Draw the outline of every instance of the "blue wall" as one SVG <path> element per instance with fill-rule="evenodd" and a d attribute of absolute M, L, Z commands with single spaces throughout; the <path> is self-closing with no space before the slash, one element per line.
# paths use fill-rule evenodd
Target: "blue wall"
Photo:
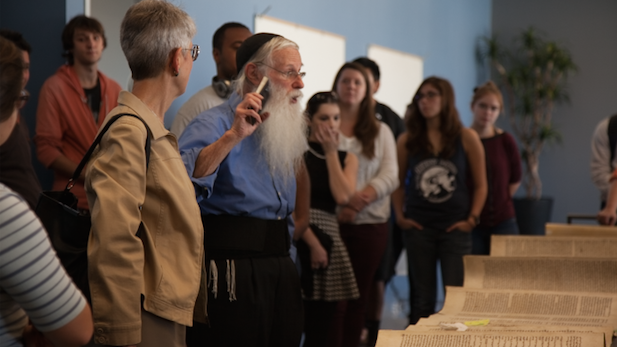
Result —
<path fill-rule="evenodd" d="M 348 60 L 367 54 L 368 45 L 374 44 L 421 56 L 424 60 L 425 76 L 436 75 L 447 78 L 453 83 L 457 96 L 457 104 L 465 123 L 469 125 L 471 118 L 469 107 L 473 87 L 477 85 L 480 72 L 475 59 L 475 45 L 479 37 L 491 34 L 491 0 L 387 0 L 378 2 L 373 0 L 323 0 L 301 1 L 279 0 L 229 0 L 213 6 L 211 2 L 196 0 L 182 0 L 182 6 L 196 21 L 198 32 L 194 42 L 201 45 L 201 54 L 193 69 L 193 73 L 185 94 L 176 100 L 166 115 L 166 124 L 170 125 L 177 110 L 186 100 L 198 90 L 209 84 L 216 71 L 211 54 L 211 42 L 214 31 L 226 21 L 239 21 L 254 30 L 254 16 L 262 13 L 269 7 L 266 15 L 341 35 L 346 38 L 346 52 Z"/>
<path fill-rule="evenodd" d="M 270 8 L 267 15 L 284 20 L 327 31 L 344 36 L 347 40 L 346 53 L 349 60 L 367 53 L 368 45 L 374 44 L 421 56 L 424 60 L 425 76 L 436 75 L 449 79 L 455 88 L 459 110 L 465 123 L 470 124 L 469 104 L 474 86 L 481 82 L 483 69 L 477 66 L 475 58 L 475 46 L 479 37 L 491 34 L 491 0 L 386 0 L 377 2 L 373 0 L 316 0 L 306 1 L 284 0 L 231 0 L 218 2 L 197 0 L 176 0 L 196 21 L 198 32 L 194 42 L 202 46 L 202 54 L 194 66 L 192 76 L 185 94 L 176 100 L 166 115 L 166 126 L 170 125 L 177 110 L 191 95 L 210 83 L 216 71 L 211 54 L 211 42 L 214 31 L 225 22 L 232 21 L 242 22 L 254 30 L 254 16 Z M 25 115 L 33 135 L 38 92 L 44 80 L 53 74 L 63 62 L 60 37 L 67 15 L 71 16 L 79 12 L 81 0 L 2 0 L 0 7 L 0 27 L 20 31 L 33 46 L 31 78 L 28 88 L 32 93 L 33 98 L 26 108 Z M 45 188 L 50 187 L 51 173 L 36 162 L 37 172 Z"/>

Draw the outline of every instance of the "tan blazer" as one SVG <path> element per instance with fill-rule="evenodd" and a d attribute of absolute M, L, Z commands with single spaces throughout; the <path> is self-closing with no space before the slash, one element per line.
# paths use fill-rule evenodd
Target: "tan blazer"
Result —
<path fill-rule="evenodd" d="M 118 113 L 131 113 L 140 116 L 149 126 L 153 135 L 149 165 L 146 170 L 145 147 L 147 133 L 142 121 L 132 117 L 123 117 L 117 120 L 103 137 L 98 150 L 93 155 L 87 167 L 85 184 L 92 217 L 92 226 L 88 247 L 89 273 L 94 323 L 94 343 L 113 345 L 127 345 L 139 343 L 141 338 L 141 305 L 147 311 L 162 318 L 184 325 L 192 326 L 193 312 L 199 289 L 204 252 L 203 247 L 204 233 L 193 187 L 180 156 L 176 138 L 166 130 L 156 115 L 131 93 L 122 91 L 118 99 L 119 106 L 106 116 L 105 122 Z"/>

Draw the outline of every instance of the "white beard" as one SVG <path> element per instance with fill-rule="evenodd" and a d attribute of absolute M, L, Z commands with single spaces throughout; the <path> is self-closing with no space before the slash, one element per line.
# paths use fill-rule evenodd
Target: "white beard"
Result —
<path fill-rule="evenodd" d="M 300 102 L 302 91 L 294 90 L 288 94 L 280 87 L 270 84 L 270 97 L 262 112 L 270 112 L 269 117 L 256 129 L 259 145 L 273 176 L 282 176 L 286 185 L 290 178 L 294 178 L 294 173 L 301 163 L 303 154 L 308 148 L 306 137 L 306 124 Z M 293 97 L 297 97 L 297 103 L 290 103 Z"/>

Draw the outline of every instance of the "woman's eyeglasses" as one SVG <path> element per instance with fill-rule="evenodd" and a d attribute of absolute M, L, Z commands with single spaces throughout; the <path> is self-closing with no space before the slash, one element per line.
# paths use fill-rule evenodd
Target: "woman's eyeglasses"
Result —
<path fill-rule="evenodd" d="M 436 97 L 441 95 L 438 93 L 432 92 L 428 92 L 426 93 L 419 93 L 414 96 L 414 100 L 417 102 L 418 102 L 424 98 L 426 98 L 430 100 L 435 98 Z"/>
<path fill-rule="evenodd" d="M 198 57 L 200 52 L 200 48 L 199 45 L 194 44 L 192 48 L 184 48 L 181 50 L 190 50 L 191 52 L 192 60 L 195 61 Z"/>

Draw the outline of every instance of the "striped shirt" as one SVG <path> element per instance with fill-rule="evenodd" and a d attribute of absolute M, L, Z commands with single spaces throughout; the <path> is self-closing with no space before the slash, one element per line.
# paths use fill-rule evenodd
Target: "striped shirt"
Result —
<path fill-rule="evenodd" d="M 52 248 L 46 232 L 38 219 L 21 197 L 0 183 L 0 346 L 21 346 L 21 336 L 29 318 L 37 329 L 42 332 L 57 330 L 71 321 L 84 309 L 86 302 L 80 291 L 76 288 L 61 265 Z"/>

